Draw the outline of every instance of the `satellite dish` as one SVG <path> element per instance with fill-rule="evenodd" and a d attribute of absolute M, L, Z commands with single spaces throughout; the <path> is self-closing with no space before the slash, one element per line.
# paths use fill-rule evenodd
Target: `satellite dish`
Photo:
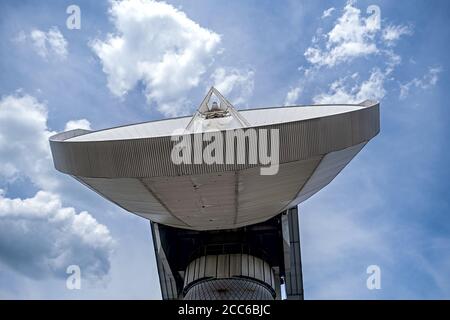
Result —
<path fill-rule="evenodd" d="M 261 108 L 237 111 L 213 86 L 193 116 L 139 123 L 96 131 L 74 130 L 56 134 L 49 139 L 56 169 L 71 176 L 114 203 L 128 211 L 160 224 L 181 228 L 196 230 L 232 229 L 265 221 L 285 210 L 306 200 L 328 184 L 379 131 L 379 103 L 368 101 L 359 104 L 318 105 Z M 251 132 L 255 131 L 256 139 L 261 142 L 262 132 L 278 130 L 279 153 L 273 164 L 278 166 L 277 174 L 269 175 L 260 174 L 269 165 L 260 163 L 241 162 L 233 147 L 240 148 L 246 152 L 244 160 L 250 159 L 255 155 L 250 146 Z M 227 134 L 235 134 L 235 139 L 220 150 L 216 148 L 215 155 L 221 154 L 225 158 L 229 157 L 234 163 L 222 162 L 206 163 L 200 160 L 208 144 L 221 137 L 227 142 Z M 184 132 L 179 136 L 192 142 L 192 151 L 186 156 L 191 162 L 173 163 L 173 151 L 179 141 L 173 139 L 173 133 L 180 129 Z M 269 151 L 275 148 L 269 138 Z M 200 140 L 200 146 L 194 146 L 194 142 Z"/>

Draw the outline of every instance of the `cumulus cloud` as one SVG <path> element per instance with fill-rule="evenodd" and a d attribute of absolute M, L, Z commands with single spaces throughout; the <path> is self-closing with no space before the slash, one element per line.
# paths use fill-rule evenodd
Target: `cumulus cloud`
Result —
<path fill-rule="evenodd" d="M 378 50 L 373 38 L 379 29 L 379 23 L 376 16 L 363 17 L 360 10 L 352 5 L 352 2 L 348 2 L 344 8 L 342 16 L 338 18 L 337 22 L 332 30 L 326 36 L 326 42 L 324 50 L 317 46 L 309 47 L 305 52 L 305 56 L 308 61 L 313 64 L 330 67 L 342 62 L 349 61 L 354 58 L 371 54 L 376 53 Z"/>
<path fill-rule="evenodd" d="M 439 79 L 439 75 L 442 71 L 442 67 L 429 67 L 427 73 L 420 78 L 416 78 L 404 84 L 400 84 L 400 99 L 405 99 L 409 94 L 410 90 L 412 87 L 424 90 L 428 89 L 436 85 Z"/>
<path fill-rule="evenodd" d="M 60 185 L 60 183 L 54 169 L 48 140 L 50 136 L 57 133 L 47 128 L 47 119 L 48 115 L 46 105 L 40 102 L 34 97 L 30 95 L 19 92 L 17 94 L 6 96 L 0 99 L 0 162 L 3 164 L 0 167 L 0 178 L 6 181 L 13 182 L 17 179 L 24 178 L 28 178 L 36 187 L 47 190 L 57 190 Z M 85 119 L 67 121 L 65 126 L 65 130 L 77 129 L 90 129 L 90 122 Z"/>
<path fill-rule="evenodd" d="M 215 87 L 231 102 L 237 106 L 246 104 L 251 96 L 253 92 L 254 86 L 254 71 L 251 70 L 245 71 L 233 68 L 229 69 L 225 68 L 217 68 L 211 77 L 213 81 Z"/>
<path fill-rule="evenodd" d="M 123 96 L 140 82 L 144 85 L 146 97 L 149 103 L 156 103 L 159 111 L 168 116 L 172 116 L 187 112 L 182 108 L 187 104 L 183 97 L 188 90 L 199 85 L 201 77 L 212 62 L 214 56 L 219 50 L 218 46 L 221 40 L 219 35 L 199 25 L 187 17 L 185 13 L 166 3 L 149 0 L 138 0 L 136 1 L 112 1 L 109 12 L 116 29 L 115 33 L 110 35 L 104 40 L 95 39 L 91 44 L 93 50 L 99 58 L 107 78 L 109 90 L 116 96 Z"/>
<path fill-rule="evenodd" d="M 44 58 L 48 58 L 50 56 L 54 56 L 63 59 L 67 57 L 68 52 L 67 48 L 69 44 L 56 26 L 50 28 L 47 32 L 37 29 L 32 30 L 29 36 L 25 35 L 23 32 L 19 34 L 18 38 L 15 39 L 19 42 L 23 42 L 30 38 L 33 48 L 37 54 Z"/>
<path fill-rule="evenodd" d="M 346 84 L 348 78 L 341 78 L 331 84 L 327 93 L 322 93 L 313 98 L 314 103 L 325 104 L 348 103 L 360 103 L 367 99 L 379 101 L 385 96 L 386 92 L 384 88 L 385 74 L 378 69 L 374 69 L 367 80 L 356 86 L 349 88 Z"/>
<path fill-rule="evenodd" d="M 34 278 L 41 278 L 52 276 L 65 277 L 66 268 L 70 265 L 79 265 L 83 276 L 98 279 L 108 273 L 110 266 L 109 260 L 113 250 L 114 242 L 107 228 L 99 223 L 87 212 L 77 213 L 74 208 L 63 206 L 58 195 L 44 191 L 39 191 L 34 197 L 26 199 L 12 199 L 6 198 L 0 189 L 0 261 L 14 270 Z"/>
<path fill-rule="evenodd" d="M 28 177 L 37 187 L 52 190 L 57 188 L 58 183 L 53 173 L 53 166 L 52 164 L 48 139 L 54 132 L 49 131 L 47 127 L 47 111 L 45 105 L 36 100 L 35 98 L 29 95 L 16 94 L 3 97 L 0 101 L 0 162 L 3 164 L 0 167 L 0 177 L 8 181 L 13 181 L 21 177 Z"/>
<path fill-rule="evenodd" d="M 332 67 L 341 63 L 350 61 L 356 58 L 368 56 L 374 54 L 382 54 L 386 52 L 386 48 L 390 47 L 396 43 L 403 35 L 412 35 L 412 26 L 396 25 L 390 24 L 382 30 L 380 14 L 378 7 L 374 6 L 369 6 L 367 10 L 368 15 L 364 16 L 359 9 L 355 7 L 353 1 L 349 1 L 344 8 L 342 15 L 337 19 L 333 28 L 321 37 L 314 36 L 312 41 L 313 45 L 307 48 L 304 54 L 308 62 L 319 67 L 321 66 Z M 333 10 L 331 8 L 323 12 L 323 17 L 329 16 Z M 317 30 L 321 33 L 321 29 Z M 379 41 L 380 37 L 383 41 Z"/>
<path fill-rule="evenodd" d="M 11 199 L 6 196 L 4 190 L 0 191 L 0 261 L 23 274 L 38 278 L 42 276 L 60 275 L 69 264 L 78 264 L 85 276 L 96 278 L 106 275 L 109 269 L 109 261 L 114 243 L 107 228 L 99 223 L 87 212 L 76 213 L 74 208 L 62 206 L 61 195 L 56 192 L 61 189 L 61 183 L 53 167 L 48 139 L 53 133 L 47 126 L 47 110 L 45 105 L 32 96 L 20 92 L 0 98 L 0 180 L 8 185 L 22 178 L 27 179 L 40 190 L 34 197 L 25 199 Z M 89 122 L 85 119 L 68 122 L 66 127 L 77 126 L 88 126 Z"/>
<path fill-rule="evenodd" d="M 301 87 L 293 87 L 295 88 L 291 88 L 291 89 L 287 94 L 284 103 L 284 105 L 293 105 L 296 103 L 301 92 Z"/>
<path fill-rule="evenodd" d="M 77 129 L 91 130 L 91 123 L 86 119 L 81 119 L 77 120 L 71 120 L 67 122 L 65 127 L 64 131 L 67 131 Z"/>

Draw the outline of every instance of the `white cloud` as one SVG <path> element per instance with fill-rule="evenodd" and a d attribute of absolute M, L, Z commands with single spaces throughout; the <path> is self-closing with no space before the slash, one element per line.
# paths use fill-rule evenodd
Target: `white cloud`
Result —
<path fill-rule="evenodd" d="M 36 186 L 50 190 L 56 189 L 59 184 L 53 173 L 53 170 L 48 139 L 54 132 L 49 131 L 47 127 L 47 111 L 45 105 L 39 102 L 32 96 L 18 94 L 3 97 L 0 101 L 0 161 L 4 170 L 0 169 L 0 177 L 9 181 L 22 177 L 28 177 Z"/>
<path fill-rule="evenodd" d="M 388 74 L 392 73 L 395 69 L 402 61 L 402 60 L 401 56 L 389 49 L 387 50 L 383 50 L 383 52 L 386 58 L 385 61 L 387 67 L 385 73 Z"/>
<path fill-rule="evenodd" d="M 68 122 L 67 123 L 65 127 L 64 131 L 67 131 L 77 129 L 91 130 L 91 123 L 86 119 L 80 119 L 78 120 L 72 120 Z"/>
<path fill-rule="evenodd" d="M 342 62 L 349 61 L 354 58 L 379 52 L 374 40 L 375 35 L 379 29 L 379 22 L 376 17 L 370 16 L 366 18 L 361 16 L 360 10 L 352 5 L 352 2 L 348 2 L 344 9 L 342 16 L 338 18 L 337 22 L 333 29 L 326 35 L 325 49 L 322 49 L 318 46 L 310 47 L 305 51 L 305 57 L 311 63 L 320 66 L 333 66 Z"/>
<path fill-rule="evenodd" d="M 144 84 L 147 101 L 156 103 L 159 111 L 169 116 L 181 114 L 190 110 L 183 110 L 183 97 L 188 90 L 198 85 L 201 77 L 204 73 L 219 49 L 220 35 L 202 27 L 187 17 L 185 13 L 164 2 L 157 2 L 149 0 L 137 0 L 135 1 L 112 1 L 110 11 L 116 30 L 115 34 L 110 34 L 105 41 L 97 39 L 91 43 L 92 48 L 100 59 L 108 79 L 108 87 L 115 96 L 123 96 L 140 82 Z"/>
<path fill-rule="evenodd" d="M 408 26 L 402 25 L 388 25 L 387 27 L 383 29 L 382 33 L 382 37 L 386 42 L 389 46 L 393 45 L 404 35 L 411 35 L 412 33 L 412 28 Z"/>
<path fill-rule="evenodd" d="M 211 77 L 213 81 L 215 87 L 231 102 L 237 106 L 246 104 L 251 96 L 253 92 L 254 86 L 254 71 L 250 70 L 246 71 L 235 69 L 217 68 Z"/>
<path fill-rule="evenodd" d="M 99 223 L 87 212 L 76 213 L 72 207 L 63 207 L 60 194 L 55 192 L 62 190 L 62 184 L 53 166 L 48 139 L 54 133 L 47 128 L 47 107 L 29 95 L 19 93 L 0 98 L 0 171 L 0 180 L 8 185 L 19 179 L 27 179 L 40 190 L 33 198 L 23 199 L 11 199 L 6 197 L 4 191 L 0 191 L 0 261 L 25 274 L 35 277 L 60 274 L 69 264 L 78 264 L 85 274 L 94 278 L 103 276 L 108 272 L 113 243 L 112 239 L 107 228 Z M 90 124 L 85 119 L 68 122 L 67 127 L 77 124 L 85 126 Z"/>
<path fill-rule="evenodd" d="M 0 162 L 3 164 L 0 167 L 0 178 L 10 182 L 22 178 L 28 178 L 37 188 L 54 191 L 59 189 L 60 183 L 53 166 L 48 138 L 55 133 L 47 127 L 47 109 L 45 105 L 32 96 L 20 93 L 13 95 L 9 95 L 0 99 Z M 90 129 L 90 122 L 84 118 L 79 120 L 71 120 L 65 125 L 65 130 L 78 128 L 83 129 Z"/>
<path fill-rule="evenodd" d="M 385 74 L 378 69 L 372 70 L 372 72 L 368 80 L 364 81 L 361 85 L 350 88 L 346 85 L 347 78 L 342 78 L 336 81 L 331 84 L 328 92 L 317 95 L 313 98 L 313 102 L 320 104 L 356 103 L 362 102 L 366 100 L 372 100 L 379 101 L 385 96 L 386 92 L 384 88 Z"/>
<path fill-rule="evenodd" d="M 321 27 L 316 31 L 317 35 L 313 37 L 311 46 L 307 48 L 304 54 L 307 60 L 315 66 L 319 67 L 323 66 L 332 67 L 344 62 L 348 62 L 359 57 L 365 57 L 374 54 L 386 54 L 392 52 L 386 49 L 391 47 L 404 35 L 412 35 L 412 26 L 398 25 L 389 25 L 381 30 L 381 21 L 379 9 L 375 6 L 369 6 L 367 12 L 370 15 L 363 16 L 360 9 L 356 8 L 353 1 L 348 1 L 341 16 L 337 19 L 333 28 L 327 33 L 323 35 Z M 329 16 L 334 11 L 330 9 L 324 11 L 322 18 Z"/>
<path fill-rule="evenodd" d="M 48 53 L 47 48 L 46 41 L 47 43 L 46 34 L 46 33 L 40 30 L 35 29 L 31 32 L 30 36 L 32 41 L 33 41 L 33 45 L 35 50 L 40 56 L 45 57 L 46 57 Z"/>
<path fill-rule="evenodd" d="M 421 78 L 416 78 L 404 84 L 400 84 L 400 99 L 405 99 L 409 94 L 411 87 L 413 87 L 425 90 L 430 88 L 436 85 L 439 79 L 439 75 L 442 71 L 442 67 L 429 67 L 427 73 Z"/>
<path fill-rule="evenodd" d="M 335 10 L 334 6 L 333 8 L 332 6 L 331 8 L 324 10 L 321 18 L 323 19 L 328 17 L 332 15 L 332 14 Z"/>
<path fill-rule="evenodd" d="M 83 277 L 97 279 L 102 277 L 108 273 L 110 266 L 109 260 L 113 250 L 114 242 L 107 228 L 99 223 L 87 212 L 76 213 L 75 209 L 70 207 L 63 207 L 59 196 L 45 191 L 39 191 L 34 197 L 26 199 L 8 199 L 0 191 L 0 261 L 14 270 L 34 278 L 41 278 L 51 276 L 66 277 L 65 271 L 68 266 L 74 264 L 80 266 Z"/>
<path fill-rule="evenodd" d="M 32 42 L 33 47 L 37 54 L 44 58 L 46 58 L 51 54 L 59 58 L 66 58 L 68 53 L 67 48 L 68 44 L 66 40 L 57 27 L 51 27 L 47 32 L 37 29 L 32 30 L 29 37 Z M 18 38 L 15 39 L 20 42 L 25 41 L 27 37 L 22 33 L 20 33 Z"/>
<path fill-rule="evenodd" d="M 284 105 L 290 106 L 288 105 L 293 105 L 296 103 L 301 92 L 301 88 L 299 87 L 293 87 L 295 88 L 291 88 L 289 92 L 287 93 L 284 103 Z"/>
<path fill-rule="evenodd" d="M 384 86 L 387 81 L 393 80 L 393 73 L 395 69 L 402 61 L 402 57 L 393 51 L 393 45 L 404 35 L 412 34 L 412 26 L 390 24 L 381 30 L 381 18 L 379 6 L 369 6 L 365 13 L 355 6 L 355 1 L 349 0 L 343 9 L 341 16 L 337 18 L 335 24 L 327 33 L 323 32 L 322 27 L 318 28 L 310 46 L 306 50 L 304 54 L 311 66 L 304 70 L 304 76 L 301 80 L 302 88 L 307 88 L 312 86 L 314 80 L 323 74 L 321 70 L 323 67 L 335 68 L 342 63 L 351 61 L 359 57 L 376 56 L 383 61 L 384 68 L 381 72 L 379 63 L 366 81 L 358 84 L 359 77 L 350 76 L 355 70 L 342 70 L 345 75 L 330 84 L 328 92 L 323 92 L 317 95 L 312 99 L 317 103 L 358 103 L 367 99 L 376 100 L 382 99 L 386 93 Z M 353 83 L 352 87 L 347 83 Z M 290 93 L 294 95 L 295 91 Z"/>

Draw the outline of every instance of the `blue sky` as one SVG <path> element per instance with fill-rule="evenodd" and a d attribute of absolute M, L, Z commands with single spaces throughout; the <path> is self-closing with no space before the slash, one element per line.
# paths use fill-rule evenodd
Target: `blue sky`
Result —
<path fill-rule="evenodd" d="M 381 101 L 381 131 L 331 184 L 300 206 L 305 298 L 310 299 L 446 299 L 450 298 L 450 222 L 448 128 L 448 64 L 450 3 L 446 1 L 388 1 L 170 1 L 163 5 L 145 1 L 130 3 L 91 1 L 1 1 L 0 10 L 0 191 L 0 298 L 160 298 L 149 223 L 114 206 L 71 179 L 53 170 L 46 142 L 49 135 L 74 125 L 95 129 L 191 113 L 196 109 L 208 87 L 214 84 L 240 108 L 293 104 L 358 102 L 368 98 Z M 65 264 L 79 264 L 85 271 L 81 290 L 66 290 Z M 81 8 L 81 30 L 71 30 L 66 27 L 66 8 L 73 3 Z M 366 268 L 373 263 L 381 267 L 381 290 L 368 290 Z M 367 9 L 371 4 L 380 7 L 380 23 Z M 171 59 L 174 51 L 179 59 Z"/>

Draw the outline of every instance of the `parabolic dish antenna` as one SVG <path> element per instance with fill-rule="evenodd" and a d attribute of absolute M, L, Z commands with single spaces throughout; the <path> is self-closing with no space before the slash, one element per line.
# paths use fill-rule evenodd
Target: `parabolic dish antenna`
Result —
<path fill-rule="evenodd" d="M 56 169 L 72 176 L 101 195 L 124 209 L 157 223 L 180 228 L 196 230 L 232 229 L 265 221 L 285 210 L 301 203 L 326 186 L 379 131 L 379 104 L 370 100 L 359 104 L 289 106 L 242 110 L 237 111 L 216 89 L 211 88 L 195 114 L 191 116 L 135 124 L 95 131 L 77 129 L 54 135 L 49 139 Z"/>

